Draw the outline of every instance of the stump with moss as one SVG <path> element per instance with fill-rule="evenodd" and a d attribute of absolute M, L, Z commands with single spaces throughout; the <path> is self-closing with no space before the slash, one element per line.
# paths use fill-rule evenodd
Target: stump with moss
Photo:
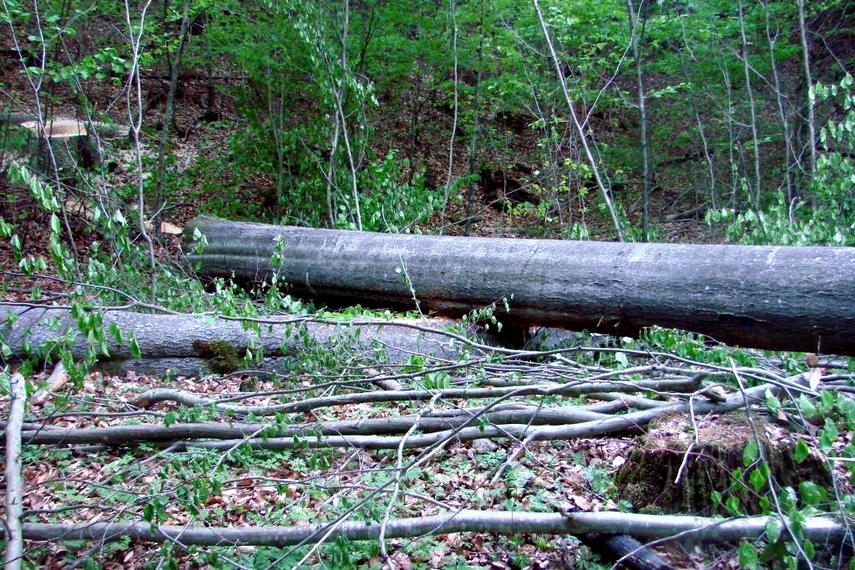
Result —
<path fill-rule="evenodd" d="M 757 461 L 745 466 L 745 447 L 756 438 L 768 463 L 771 480 L 780 488 L 791 486 L 797 488 L 802 481 L 810 481 L 827 489 L 832 488 L 832 476 L 827 466 L 813 453 L 800 463 L 795 461 L 793 452 L 796 440 L 787 430 L 754 414 L 750 420 L 743 412 L 710 418 L 696 418 L 695 428 L 683 414 L 667 416 L 651 424 L 639 447 L 632 452 L 616 477 L 616 484 L 622 499 L 630 501 L 637 512 L 724 514 L 728 499 L 745 514 L 761 514 L 764 498 L 768 492 L 768 484 L 755 491 L 750 478 L 751 472 L 757 468 Z M 713 499 L 714 490 L 722 494 L 719 505 Z"/>

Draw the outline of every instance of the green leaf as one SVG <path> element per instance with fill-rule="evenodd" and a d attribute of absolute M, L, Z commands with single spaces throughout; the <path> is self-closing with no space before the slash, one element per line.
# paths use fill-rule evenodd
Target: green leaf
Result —
<path fill-rule="evenodd" d="M 734 496 L 731 496 L 726 499 L 725 503 L 725 507 L 727 511 L 736 516 L 741 516 L 742 514 L 740 507 L 740 502 L 738 497 Z"/>
<path fill-rule="evenodd" d="M 751 568 L 756 567 L 759 562 L 759 558 L 757 548 L 752 544 L 748 542 L 742 542 L 739 547 L 738 551 L 739 555 L 739 563 L 741 568 Z"/>
<path fill-rule="evenodd" d="M 111 322 L 108 327 L 110 333 L 116 341 L 116 342 L 120 344 L 123 342 L 122 333 L 118 326 L 115 322 Z"/>
<path fill-rule="evenodd" d="M 815 548 L 813 544 L 809 539 L 805 539 L 802 544 L 802 546 L 808 559 L 812 559 L 816 556 Z"/>
<path fill-rule="evenodd" d="M 795 508 L 796 502 L 796 497 L 795 490 L 791 487 L 788 486 L 783 489 L 779 495 L 779 500 L 781 508 L 783 512 L 791 512 Z"/>
<path fill-rule="evenodd" d="M 769 479 L 769 470 L 768 466 L 765 462 L 761 462 L 749 475 L 749 480 L 755 492 L 759 493 L 766 485 Z"/>
<path fill-rule="evenodd" d="M 141 350 L 135 337 L 131 336 L 130 341 L 129 347 L 131 353 L 134 358 L 141 358 L 142 354 Z"/>
<path fill-rule="evenodd" d="M 779 400 L 772 394 L 770 390 L 767 390 L 765 394 L 765 401 L 768 409 L 771 414 L 777 414 L 781 408 L 781 404 Z"/>
<path fill-rule="evenodd" d="M 779 520 L 775 517 L 769 517 L 765 526 L 765 537 L 769 543 L 773 543 L 777 541 L 780 535 L 781 530 Z"/>
<path fill-rule="evenodd" d="M 824 429 L 820 431 L 820 449 L 827 451 L 831 450 L 839 435 L 836 424 L 830 418 L 826 418 L 824 424 Z"/>
<path fill-rule="evenodd" d="M 825 501 L 827 494 L 826 489 L 810 481 L 804 481 L 799 484 L 799 495 L 804 504 L 811 506 L 815 506 Z"/>
<path fill-rule="evenodd" d="M 722 494 L 718 491 L 712 491 L 711 496 L 711 500 L 714 508 L 717 509 L 719 508 L 722 502 Z"/>
<path fill-rule="evenodd" d="M 57 234 L 61 233 L 61 224 L 59 218 L 55 214 L 51 214 L 50 225 L 51 229 L 53 233 Z"/>
<path fill-rule="evenodd" d="M 808 457 L 810 452 L 808 447 L 804 440 L 799 439 L 796 444 L 794 450 L 794 458 L 797 463 L 800 464 L 805 461 Z"/>
<path fill-rule="evenodd" d="M 756 441 L 750 441 L 746 446 L 744 450 L 743 457 L 743 464 L 746 468 L 751 465 L 759 459 L 759 446 Z"/>
<path fill-rule="evenodd" d="M 804 416 L 811 417 L 817 415 L 817 410 L 812 399 L 803 394 L 798 397 L 798 406 Z"/>

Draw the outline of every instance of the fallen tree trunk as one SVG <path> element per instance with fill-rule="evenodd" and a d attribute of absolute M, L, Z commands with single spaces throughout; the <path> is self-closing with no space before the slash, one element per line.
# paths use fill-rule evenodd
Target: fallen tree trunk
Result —
<path fill-rule="evenodd" d="M 287 370 L 300 350 L 304 350 L 307 344 L 330 348 L 343 339 L 356 360 L 363 354 L 374 357 L 376 348 L 382 347 L 389 362 L 400 362 L 417 353 L 457 361 L 465 346 L 460 342 L 453 343 L 455 336 L 442 330 L 454 323 L 446 319 L 428 319 L 424 321 L 385 321 L 328 323 L 292 318 L 269 319 L 256 331 L 247 329 L 242 321 L 190 315 L 163 314 L 157 315 L 117 310 L 104 312 L 102 330 L 109 355 L 99 358 L 100 369 L 112 373 L 127 371 L 162 374 L 169 370 L 174 374 L 197 376 L 208 374 L 227 374 L 248 368 L 244 358 L 247 348 L 264 351 L 264 361 L 250 364 L 251 369 L 267 372 Z M 90 347 L 90 340 L 79 329 L 69 309 L 0 303 L 0 338 L 11 350 L 6 359 L 19 359 L 36 348 L 48 353 L 65 345 L 76 359 L 84 358 Z M 128 342 L 131 337 L 135 338 L 144 358 L 134 358 Z M 110 331 L 114 324 L 123 334 L 120 342 Z"/>
<path fill-rule="evenodd" d="M 185 228 L 186 259 L 205 275 L 269 281 L 275 270 L 293 294 L 315 297 L 328 302 L 415 308 L 417 298 L 420 309 L 454 317 L 497 302 L 496 314 L 505 325 L 540 325 L 632 336 L 650 325 L 678 328 L 711 336 L 726 343 L 761 348 L 855 355 L 855 248 L 644 244 L 378 234 L 274 226 L 265 224 L 230 222 L 200 216 Z M 202 253 L 195 252 L 197 229 L 208 241 Z"/>

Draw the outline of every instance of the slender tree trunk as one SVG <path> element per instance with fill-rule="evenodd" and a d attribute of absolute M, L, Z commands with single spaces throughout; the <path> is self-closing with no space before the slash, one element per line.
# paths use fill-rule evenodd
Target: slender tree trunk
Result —
<path fill-rule="evenodd" d="M 639 112 L 640 122 L 640 146 L 642 162 L 642 188 L 643 192 L 642 207 L 642 229 L 641 242 L 647 242 L 649 229 L 649 214 L 651 190 L 651 166 L 648 133 L 648 118 L 646 108 L 643 69 L 640 55 L 639 44 L 643 38 L 646 19 L 644 20 L 645 0 L 638 0 L 637 5 L 631 0 L 627 0 L 628 13 L 631 36 L 631 46 L 635 62 L 638 97 L 637 107 Z"/>
<path fill-rule="evenodd" d="M 272 132 L 274 141 L 276 156 L 276 190 L 275 219 L 279 222 L 281 215 L 281 209 L 284 199 L 284 194 L 287 154 L 284 144 L 283 134 L 285 129 L 285 107 L 284 103 L 285 93 L 285 86 L 282 82 L 275 86 L 273 81 L 268 81 L 268 108 L 269 120 L 272 124 Z M 273 92 L 278 86 L 278 95 Z"/>
<path fill-rule="evenodd" d="M 704 125 L 697 100 L 697 97 L 694 84 L 690 79 L 685 59 L 681 54 L 680 59 L 681 69 L 684 80 L 689 87 L 689 98 L 701 140 L 709 179 L 709 186 L 707 189 L 710 201 L 710 204 L 713 209 L 717 209 L 716 182 L 715 165 L 713 156 L 711 152 Z M 696 61 L 689 45 L 683 22 L 681 20 L 683 42 L 690 55 L 691 61 Z M 696 190 L 695 197 L 695 205 L 698 206 L 698 196 Z"/>
<path fill-rule="evenodd" d="M 469 235 L 474 215 L 475 191 L 476 187 L 475 178 L 477 174 L 477 155 L 480 126 L 481 102 L 480 100 L 484 53 L 484 38 L 483 31 L 485 16 L 485 0 L 480 1 L 479 43 L 477 53 L 477 67 L 474 106 L 474 116 L 468 156 L 470 180 L 466 208 L 466 217 L 464 225 L 464 234 Z"/>
<path fill-rule="evenodd" d="M 167 96 L 158 149 L 157 178 L 156 189 L 154 199 L 154 214 L 152 218 L 152 226 L 155 236 L 160 237 L 160 222 L 162 218 L 162 213 L 166 200 L 164 194 L 164 183 L 166 164 L 166 149 L 170 127 L 173 121 L 174 109 L 183 54 L 186 44 L 190 22 L 189 16 L 190 0 L 184 0 L 182 7 L 182 17 L 179 34 L 180 38 L 175 60 L 171 67 L 170 84 Z M 139 215 L 145 217 L 145 212 L 140 210 Z"/>
<path fill-rule="evenodd" d="M 363 231 L 361 215 L 357 175 L 357 168 L 347 127 L 347 121 L 344 106 L 344 93 L 347 77 L 347 40 L 349 28 L 349 12 L 350 0 L 345 0 L 344 5 L 344 16 L 341 40 L 341 76 L 338 81 L 339 87 L 334 89 L 337 114 L 341 124 L 341 133 L 345 146 L 350 172 L 352 196 L 354 205 L 357 229 Z M 334 85 L 336 82 L 335 78 L 331 78 Z"/>
<path fill-rule="evenodd" d="M 598 165 L 584 128 L 577 114 L 575 106 L 571 98 L 565 75 L 561 67 L 561 61 L 557 53 L 540 7 L 538 0 L 532 0 L 538 20 L 549 50 L 551 58 L 554 64 L 561 88 L 570 113 L 573 124 L 576 130 L 597 186 L 614 225 L 617 240 L 622 243 L 624 239 L 621 224 L 608 189 L 599 171 Z"/>
<path fill-rule="evenodd" d="M 790 131 L 790 121 L 787 110 L 786 99 L 778 70 L 777 59 L 775 53 L 777 33 L 773 34 L 771 24 L 768 0 L 762 0 L 765 17 L 765 28 L 769 50 L 772 75 L 779 117 L 781 121 L 785 149 L 783 165 L 784 170 L 787 200 L 791 203 L 796 193 L 793 175 L 793 170 L 797 165 L 798 161 Z"/>
<path fill-rule="evenodd" d="M 334 228 L 336 224 L 333 195 L 337 186 L 335 181 L 337 173 L 336 168 L 336 158 L 338 153 L 339 141 L 341 126 L 336 113 L 336 119 L 334 123 L 334 129 L 331 144 L 330 155 L 327 167 L 326 180 L 326 196 L 329 227 Z"/>
<path fill-rule="evenodd" d="M 18 373 L 14 373 L 9 380 L 9 389 L 11 397 L 8 421 L 5 427 L 5 445 L 6 463 L 5 467 L 6 499 L 6 513 L 5 522 L 7 543 L 4 559 L 4 570 L 16 570 L 21 569 L 24 551 L 22 524 L 21 518 L 23 511 L 23 490 L 21 452 L 22 443 L 21 436 L 21 431 L 26 405 L 26 383 L 24 377 Z"/>
<path fill-rule="evenodd" d="M 810 55 L 810 45 L 807 38 L 808 31 L 807 29 L 805 0 L 797 0 L 799 19 L 800 42 L 802 47 L 804 76 L 808 92 L 808 98 L 806 102 L 808 138 L 809 160 L 809 174 L 812 181 L 816 174 L 817 156 L 814 99 L 814 93 L 811 68 Z"/>
<path fill-rule="evenodd" d="M 443 224 L 446 220 L 448 203 L 450 198 L 454 161 L 454 150 L 456 134 L 459 120 L 459 63 L 458 40 L 458 32 L 456 12 L 457 10 L 455 0 L 450 0 L 449 5 L 449 14 L 452 33 L 453 73 L 453 123 L 449 140 L 448 163 L 446 179 L 442 212 Z"/>
<path fill-rule="evenodd" d="M 750 115 L 750 125 L 752 136 L 754 175 L 753 191 L 749 191 L 749 199 L 753 209 L 759 214 L 762 208 L 762 180 L 757 111 L 751 77 L 752 71 L 749 60 L 749 44 L 745 28 L 745 6 L 741 0 L 738 5 L 741 45 L 741 54 L 745 79 L 746 94 L 748 98 Z"/>
<path fill-rule="evenodd" d="M 145 226 L 145 199 L 142 158 L 141 135 L 143 120 L 143 110 L 144 106 L 140 73 L 140 58 L 142 54 L 142 38 L 145 28 L 145 19 L 152 0 L 146 0 L 140 9 L 139 22 L 132 22 L 130 0 L 125 0 L 124 6 L 125 18 L 131 50 L 131 67 L 127 98 L 127 109 L 134 148 L 134 155 L 137 171 L 136 181 L 137 191 L 137 205 L 139 216 L 139 230 L 148 247 L 149 259 L 151 267 L 151 298 L 154 302 L 157 289 L 157 261 L 152 240 Z"/>

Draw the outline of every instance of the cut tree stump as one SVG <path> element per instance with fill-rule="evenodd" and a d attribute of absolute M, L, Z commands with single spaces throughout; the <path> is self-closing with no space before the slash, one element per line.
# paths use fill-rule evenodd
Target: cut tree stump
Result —
<path fill-rule="evenodd" d="M 793 247 L 619 243 L 384 234 L 311 229 L 227 221 L 200 216 L 185 227 L 186 260 L 205 275 L 256 281 L 270 280 L 275 271 L 293 294 L 313 297 L 332 304 L 355 304 L 412 309 L 416 308 L 454 317 L 496 303 L 496 316 L 506 327 L 542 326 L 636 336 L 643 328 L 655 325 L 701 333 L 727 343 L 759 348 L 855 355 L 855 248 Z M 204 235 L 207 243 L 201 253 L 196 252 L 196 231 Z"/>
<path fill-rule="evenodd" d="M 62 179 L 73 178 L 78 168 L 91 169 L 101 164 L 101 158 L 98 146 L 89 132 L 84 122 L 72 119 L 48 121 L 42 130 L 38 122 L 33 121 L 21 123 L 21 127 L 31 132 L 37 141 L 36 160 L 36 167 L 38 171 L 53 178 L 58 177 Z"/>
<path fill-rule="evenodd" d="M 795 441 L 792 434 L 781 427 L 769 423 L 761 416 L 753 414 L 751 423 L 743 411 L 714 417 L 696 418 L 698 445 L 693 445 L 695 435 L 692 425 L 685 414 L 674 414 L 651 422 L 647 434 L 641 437 L 642 444 L 632 452 L 615 479 L 620 498 L 631 502 L 636 512 L 697 514 L 701 515 L 726 514 L 724 503 L 731 497 L 738 499 L 740 509 L 747 514 L 760 514 L 759 498 L 768 492 L 768 485 L 755 493 L 750 481 L 750 473 L 758 466 L 754 464 L 746 466 L 743 461 L 746 445 L 756 439 L 753 424 L 769 466 L 771 478 L 781 487 L 791 486 L 797 489 L 801 481 L 811 481 L 831 491 L 833 479 L 828 468 L 816 454 L 811 454 L 800 464 L 794 460 Z M 712 500 L 713 489 L 722 492 L 722 503 L 717 509 Z M 743 469 L 743 476 L 734 482 L 732 474 L 737 469 Z M 720 490 L 730 482 L 725 492 Z M 687 452 L 689 458 L 683 466 Z"/>

